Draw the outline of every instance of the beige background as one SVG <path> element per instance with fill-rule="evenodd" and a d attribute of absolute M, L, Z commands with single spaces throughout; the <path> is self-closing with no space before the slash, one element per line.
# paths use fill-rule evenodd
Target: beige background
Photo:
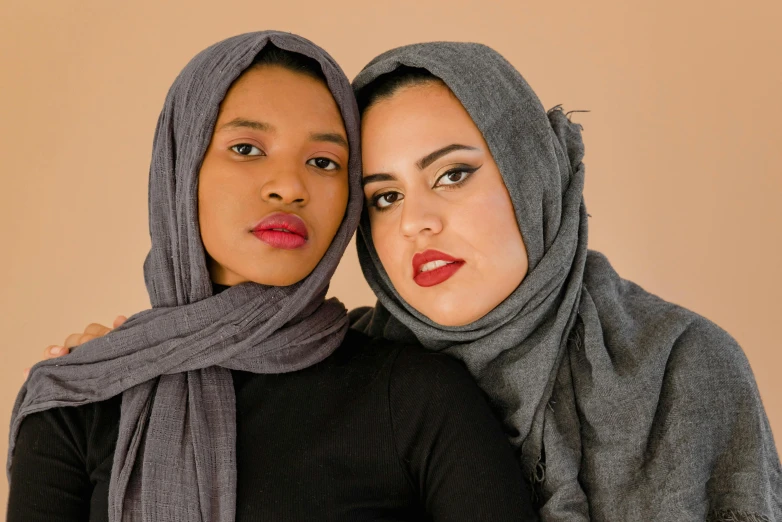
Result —
<path fill-rule="evenodd" d="M 779 447 L 782 440 L 782 358 L 779 327 L 782 322 L 782 172 L 779 153 L 782 140 L 782 4 L 777 0 L 748 2 L 706 1 L 483 1 L 432 0 L 285 2 L 34 1 L 0 0 L 0 268 L 5 279 L 0 300 L 0 334 L 3 342 L 0 381 L 0 423 L 7 426 L 14 397 L 22 381 L 21 369 L 38 360 L 44 347 L 93 321 L 108 322 L 118 313 L 130 314 L 148 306 L 140 268 L 148 247 L 146 216 L 147 170 L 155 121 L 169 85 L 186 62 L 206 45 L 240 32 L 272 28 L 300 33 L 325 47 L 352 77 L 376 54 L 401 44 L 442 39 L 480 41 L 497 49 L 519 68 L 548 107 L 561 103 L 568 109 L 591 109 L 575 118 L 585 126 L 590 246 L 606 253 L 622 275 L 715 321 L 740 341 L 752 364 Z M 351 248 L 340 268 L 331 290 L 350 306 L 373 303 Z M 8 484 L 1 480 L 0 499 L 4 513 Z M 6 427 L 0 436 L 0 454 L 6 455 Z"/>

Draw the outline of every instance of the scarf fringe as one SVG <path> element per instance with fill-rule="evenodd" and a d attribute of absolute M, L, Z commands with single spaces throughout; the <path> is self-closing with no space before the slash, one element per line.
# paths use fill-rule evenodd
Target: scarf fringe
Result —
<path fill-rule="evenodd" d="M 706 522 L 771 522 L 770 518 L 764 515 L 749 512 L 726 509 L 722 509 L 720 510 L 712 510 L 707 517 Z"/>

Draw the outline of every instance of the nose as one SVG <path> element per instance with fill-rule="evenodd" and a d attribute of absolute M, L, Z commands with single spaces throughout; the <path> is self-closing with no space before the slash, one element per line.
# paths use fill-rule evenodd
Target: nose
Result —
<path fill-rule="evenodd" d="M 406 239 L 415 240 L 422 236 L 429 236 L 437 234 L 441 232 L 443 228 L 443 222 L 441 214 L 437 208 L 436 202 L 430 201 L 418 194 L 412 194 L 408 193 L 405 197 L 402 204 L 400 222 L 400 232 Z"/>
<path fill-rule="evenodd" d="M 272 173 L 265 179 L 261 189 L 262 196 L 265 201 L 286 205 L 298 205 L 302 206 L 307 204 L 309 200 L 309 195 L 304 177 L 308 173 L 303 169 L 294 168 L 279 165 L 271 168 Z"/>

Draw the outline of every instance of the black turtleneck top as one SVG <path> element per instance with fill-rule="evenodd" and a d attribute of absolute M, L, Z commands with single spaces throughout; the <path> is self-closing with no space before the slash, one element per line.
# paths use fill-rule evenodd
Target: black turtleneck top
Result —
<path fill-rule="evenodd" d="M 351 329 L 340 348 L 321 363 L 293 373 L 262 375 L 233 371 L 237 414 L 237 460 L 238 464 L 237 521 L 506 521 L 533 520 L 531 497 L 510 444 L 482 394 L 464 367 L 448 356 L 372 339 Z M 22 424 L 14 453 L 7 522 L 108 521 L 108 490 L 120 414 L 121 396 L 103 402 L 53 409 L 28 416 Z"/>

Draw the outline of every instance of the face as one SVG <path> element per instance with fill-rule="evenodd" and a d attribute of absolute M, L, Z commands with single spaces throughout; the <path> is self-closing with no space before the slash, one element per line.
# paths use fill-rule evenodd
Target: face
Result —
<path fill-rule="evenodd" d="M 317 79 L 276 66 L 262 66 L 248 70 L 231 87 L 222 103 L 212 139 L 204 158 L 199 176 L 198 199 L 201 237 L 208 256 L 209 270 L 213 282 L 230 286 L 248 281 L 267 285 L 284 286 L 296 283 L 311 273 L 326 252 L 342 221 L 348 200 L 348 149 L 346 133 L 338 107 L 327 87 Z"/>
<path fill-rule="evenodd" d="M 459 101 L 444 84 L 438 81 L 402 88 L 390 97 L 379 100 L 365 112 L 362 123 L 362 144 L 364 175 L 364 191 L 369 211 L 372 238 L 381 261 L 395 288 L 405 301 L 434 322 L 447 326 L 465 325 L 483 317 L 513 292 L 527 274 L 528 259 L 509 194 L 483 136 Z"/>

